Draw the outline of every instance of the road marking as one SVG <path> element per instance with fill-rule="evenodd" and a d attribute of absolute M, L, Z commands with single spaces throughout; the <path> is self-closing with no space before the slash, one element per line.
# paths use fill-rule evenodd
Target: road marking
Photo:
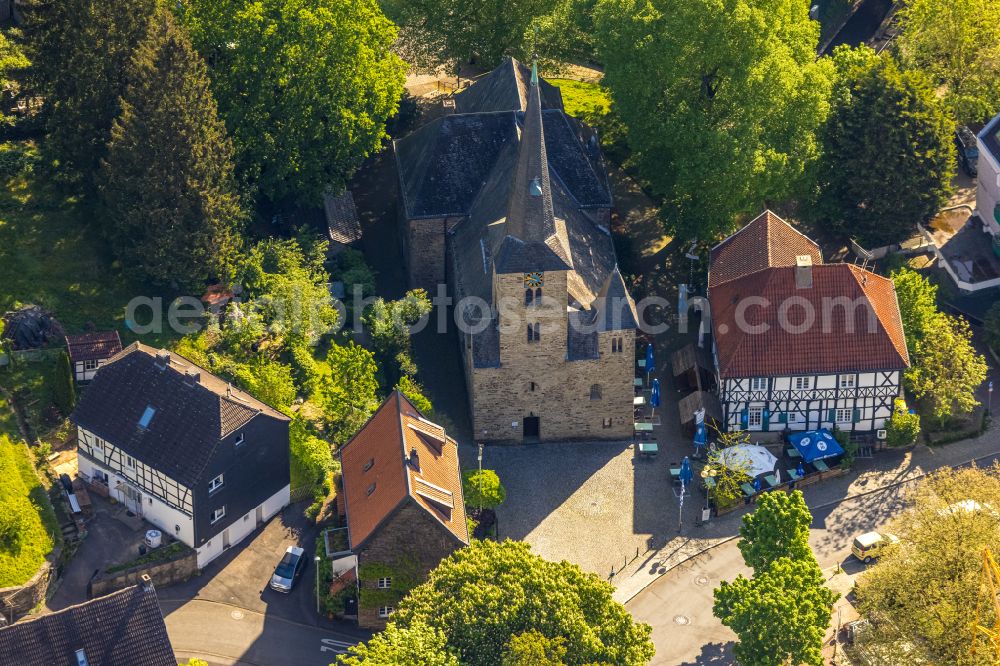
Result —
<path fill-rule="evenodd" d="M 321 639 L 320 652 L 333 652 L 337 654 L 342 654 L 346 653 L 348 648 L 352 647 L 355 643 L 336 640 L 327 638 L 328 639 Z"/>

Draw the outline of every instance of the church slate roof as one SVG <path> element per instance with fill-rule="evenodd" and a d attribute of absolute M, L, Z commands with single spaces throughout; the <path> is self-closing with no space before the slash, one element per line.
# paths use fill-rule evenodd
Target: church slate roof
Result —
<path fill-rule="evenodd" d="M 0 629 L 0 664 L 22 666 L 78 666 L 83 663 L 93 666 L 173 666 L 177 664 L 152 584 L 142 583 L 60 611 L 31 618 Z M 85 661 L 78 660 L 77 651 L 81 651 Z"/>
<path fill-rule="evenodd" d="M 476 113 L 500 111 L 524 111 L 527 105 L 531 68 L 508 56 L 496 69 L 478 79 L 475 84 L 455 95 L 456 109 L 459 113 Z M 560 90 L 542 79 L 540 87 L 542 108 L 564 110 Z"/>
<path fill-rule="evenodd" d="M 285 421 L 288 417 L 177 354 L 133 343 L 99 369 L 71 416 L 72 422 L 106 440 L 140 461 L 190 488 L 198 483 L 219 442 L 259 415 Z M 145 428 L 138 424 L 148 407 L 155 411 Z"/>

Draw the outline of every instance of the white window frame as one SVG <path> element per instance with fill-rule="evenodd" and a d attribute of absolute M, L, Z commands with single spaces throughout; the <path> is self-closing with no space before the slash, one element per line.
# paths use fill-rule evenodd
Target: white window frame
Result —
<path fill-rule="evenodd" d="M 212 494 L 221 488 L 224 484 L 224 474 L 220 474 L 214 478 L 210 481 L 208 486 L 209 494 Z"/>
<path fill-rule="evenodd" d="M 83 361 L 84 366 L 84 370 L 87 371 L 95 370 L 99 368 L 99 360 L 95 359 L 92 359 Z"/>
<path fill-rule="evenodd" d="M 793 384 L 794 390 L 812 390 L 812 377 L 806 376 L 799 376 L 793 378 Z"/>
<path fill-rule="evenodd" d="M 136 463 L 135 458 L 127 454 L 124 454 L 125 460 L 125 464 L 126 468 L 134 470 L 136 467 Z"/>
<path fill-rule="evenodd" d="M 214 524 L 224 518 L 226 514 L 226 508 L 223 504 L 223 506 L 214 510 L 211 517 L 210 524 Z"/>
<path fill-rule="evenodd" d="M 844 408 L 836 408 L 835 413 L 835 423 L 844 423 L 848 424 L 853 422 L 853 408 L 848 407 Z M 846 414 L 846 419 L 841 417 Z"/>
<path fill-rule="evenodd" d="M 768 379 L 764 377 L 756 377 L 750 379 L 750 390 L 755 391 L 763 390 L 767 390 L 768 383 Z"/>
<path fill-rule="evenodd" d="M 856 375 L 840 375 L 838 379 L 838 384 L 839 388 L 844 389 L 851 389 L 856 388 Z"/>
<path fill-rule="evenodd" d="M 382 577 L 377 580 L 376 587 L 379 589 L 391 589 L 391 582 L 392 581 L 391 577 Z"/>
<path fill-rule="evenodd" d="M 104 451 L 104 440 L 98 437 L 95 437 L 93 447 L 95 450 Z"/>
<path fill-rule="evenodd" d="M 763 425 L 763 415 L 764 407 L 751 407 L 747 409 L 747 428 L 751 430 L 756 429 L 762 429 Z"/>
<path fill-rule="evenodd" d="M 791 411 L 787 413 L 787 417 L 786 419 L 787 423 L 792 424 L 804 423 L 806 421 L 804 412 L 799 411 Z"/>
<path fill-rule="evenodd" d="M 378 618 L 388 618 L 394 611 L 394 607 L 388 606 L 383 606 L 378 608 Z"/>
<path fill-rule="evenodd" d="M 234 443 L 234 446 L 238 447 L 244 444 L 245 438 L 245 436 L 243 432 L 239 433 Z"/>

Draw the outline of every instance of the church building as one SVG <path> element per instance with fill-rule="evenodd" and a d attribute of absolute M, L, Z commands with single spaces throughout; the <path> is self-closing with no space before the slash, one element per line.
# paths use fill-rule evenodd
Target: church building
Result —
<path fill-rule="evenodd" d="M 564 112 L 560 91 L 511 58 L 498 68 L 455 97 L 454 112 L 435 120 L 394 144 L 399 174 L 406 262 L 410 285 L 435 290 L 437 284 L 446 283 L 454 305 L 476 439 L 489 442 L 626 439 L 632 436 L 637 311 L 617 265 L 610 229 L 611 196 L 596 133 Z"/>

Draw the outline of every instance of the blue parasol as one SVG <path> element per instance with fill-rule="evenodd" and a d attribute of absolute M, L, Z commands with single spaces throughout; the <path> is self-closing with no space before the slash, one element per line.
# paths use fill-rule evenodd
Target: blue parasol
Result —
<path fill-rule="evenodd" d="M 658 379 L 653 379 L 651 388 L 650 401 L 650 406 L 653 408 L 659 407 L 661 402 L 660 387 L 660 383 Z"/>
<path fill-rule="evenodd" d="M 708 434 L 706 426 L 704 422 L 699 422 L 696 426 L 694 437 L 694 447 L 698 448 L 706 446 Z"/>
<path fill-rule="evenodd" d="M 645 370 L 647 374 L 651 373 L 654 369 L 654 348 L 652 343 L 648 343 L 646 348 L 645 365 Z"/>
<path fill-rule="evenodd" d="M 689 458 L 685 456 L 681 464 L 679 477 L 681 482 L 685 485 L 690 484 L 693 479 L 693 469 Z"/>

